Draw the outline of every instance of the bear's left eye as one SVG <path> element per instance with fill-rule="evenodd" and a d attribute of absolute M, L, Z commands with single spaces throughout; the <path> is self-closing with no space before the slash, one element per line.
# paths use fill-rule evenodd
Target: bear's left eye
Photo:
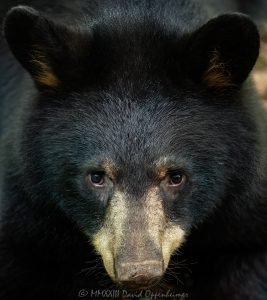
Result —
<path fill-rule="evenodd" d="M 105 182 L 105 173 L 103 172 L 93 172 L 90 174 L 89 175 L 91 183 L 95 186 L 103 186 Z"/>
<path fill-rule="evenodd" d="M 182 188 L 184 185 L 186 181 L 186 177 L 184 173 L 180 171 L 172 171 L 170 172 L 169 172 L 167 177 L 168 183 L 169 186 Z"/>

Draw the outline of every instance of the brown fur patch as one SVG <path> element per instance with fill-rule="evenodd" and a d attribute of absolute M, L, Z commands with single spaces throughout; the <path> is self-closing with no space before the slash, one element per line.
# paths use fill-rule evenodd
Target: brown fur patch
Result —
<path fill-rule="evenodd" d="M 54 88 L 58 87 L 60 85 L 60 81 L 56 76 L 53 71 L 51 66 L 50 66 L 42 52 L 43 51 L 37 50 L 35 51 L 34 52 L 33 57 L 31 61 L 36 67 L 37 68 L 37 72 L 34 78 L 39 84 Z"/>
<path fill-rule="evenodd" d="M 103 167 L 105 171 L 105 172 L 108 176 L 109 177 L 114 180 L 116 179 L 118 172 L 118 170 L 115 165 L 111 160 L 107 160 L 103 162 Z"/>
<path fill-rule="evenodd" d="M 160 167 L 157 171 L 157 174 L 160 179 L 162 179 L 166 176 L 168 169 L 165 167 L 164 166 Z"/>
<path fill-rule="evenodd" d="M 219 87 L 219 88 L 223 87 L 227 87 L 234 86 L 233 82 L 231 80 L 231 75 L 227 70 L 225 65 L 222 61 L 220 55 L 220 53 L 216 50 L 213 51 L 213 52 L 206 71 L 205 71 L 203 75 L 202 80 L 208 87 Z"/>
<path fill-rule="evenodd" d="M 161 159 L 156 162 L 156 173 L 159 178 L 162 179 L 166 176 L 168 169 L 167 165 L 168 163 L 168 159 L 166 157 L 162 157 Z"/>

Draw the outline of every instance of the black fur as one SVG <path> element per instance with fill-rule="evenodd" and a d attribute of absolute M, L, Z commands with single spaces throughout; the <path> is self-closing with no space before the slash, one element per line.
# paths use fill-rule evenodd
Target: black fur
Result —
<path fill-rule="evenodd" d="M 190 299 L 220 300 L 256 300 L 267 299 L 267 223 L 266 116 L 247 79 L 258 55 L 259 39 L 256 27 L 247 16 L 240 14 L 223 14 L 229 9 L 200 2 L 176 0 L 134 1 L 95 0 L 86 2 L 53 2 L 54 7 L 41 2 L 31 3 L 37 10 L 26 7 L 17 7 L 8 12 L 4 25 L 4 35 L 14 56 L 10 53 L 4 40 L 0 43 L 0 71 L 5 75 L 0 78 L 1 112 L 1 165 L 0 298 L 6 300 L 29 299 L 77 299 L 80 288 L 107 288 L 112 285 L 99 261 L 98 266 L 100 275 L 87 275 L 82 270 L 90 268 L 96 257 L 83 230 L 92 235 L 100 228 L 110 195 L 106 195 L 106 201 L 100 201 L 97 193 L 88 190 L 83 179 L 89 170 L 97 169 L 100 161 L 105 157 L 115 161 L 119 170 L 118 185 L 135 199 L 140 199 L 146 188 L 157 184 L 149 172 L 160 157 L 173 156 L 173 168 L 183 169 L 189 179 L 186 189 L 173 202 L 165 195 L 164 208 L 170 219 L 182 225 L 189 234 L 177 260 L 186 262 L 191 270 L 188 286 L 176 285 L 177 290 L 189 292 Z M 36 50 L 40 50 L 61 84 L 54 87 L 35 81 L 38 69 L 31 59 Z M 232 82 L 227 86 L 211 86 L 203 79 L 215 49 L 219 54 L 224 76 Z M 186 277 L 186 270 L 179 270 L 176 276 Z M 27 72 L 17 64 L 15 57 Z"/>

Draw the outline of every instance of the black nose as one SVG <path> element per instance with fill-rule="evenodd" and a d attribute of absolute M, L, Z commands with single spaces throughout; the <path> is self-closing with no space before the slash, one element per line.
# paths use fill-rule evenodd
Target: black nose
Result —
<path fill-rule="evenodd" d="M 146 261 L 144 262 L 133 262 L 121 263 L 116 266 L 117 282 L 122 285 L 128 288 L 136 289 L 141 288 L 146 288 L 150 286 L 154 285 L 159 282 L 162 277 L 164 273 L 163 261 Z"/>

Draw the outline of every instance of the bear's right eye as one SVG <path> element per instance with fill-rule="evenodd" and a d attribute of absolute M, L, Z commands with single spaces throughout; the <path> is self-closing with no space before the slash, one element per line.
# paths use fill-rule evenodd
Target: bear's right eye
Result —
<path fill-rule="evenodd" d="M 90 180 L 93 185 L 99 187 L 104 185 L 105 181 L 105 173 L 103 172 L 91 172 L 93 173 L 89 174 Z"/>

